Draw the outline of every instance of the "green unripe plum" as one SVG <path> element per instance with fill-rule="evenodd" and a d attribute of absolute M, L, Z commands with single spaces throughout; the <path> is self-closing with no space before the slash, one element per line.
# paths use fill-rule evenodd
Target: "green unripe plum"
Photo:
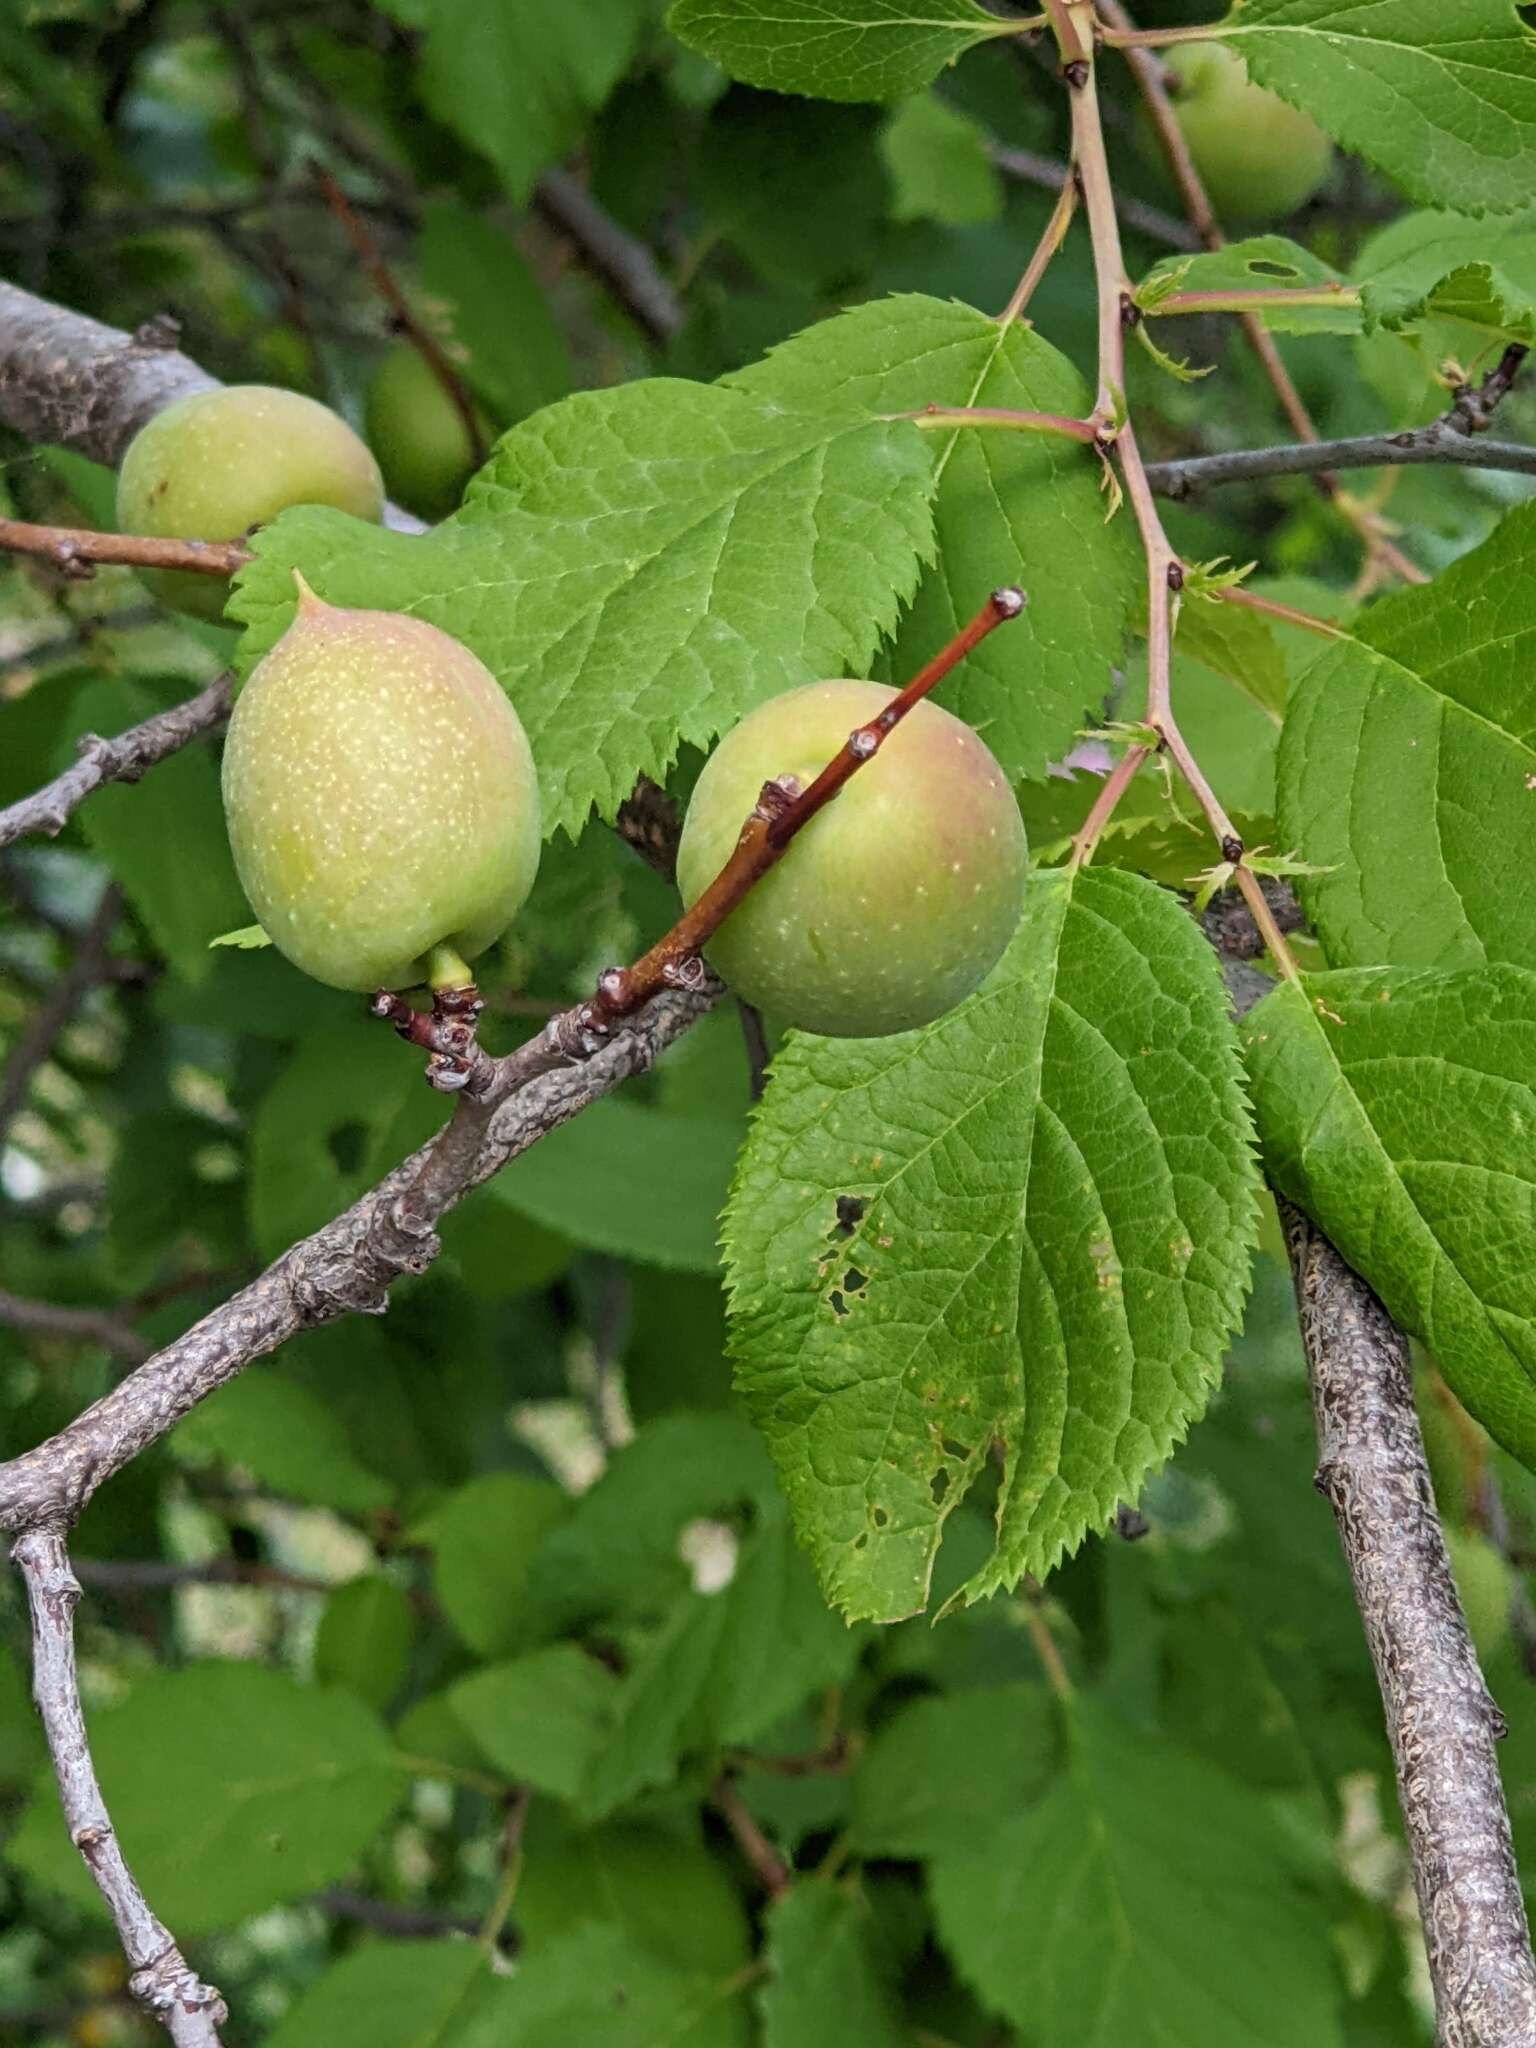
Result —
<path fill-rule="evenodd" d="M 1446 1527 L 1444 1535 L 1453 1574 L 1473 1645 L 1481 1659 L 1492 1655 L 1508 1639 L 1515 1582 L 1515 1572 L 1500 1551 L 1480 1533 Z"/>
<path fill-rule="evenodd" d="M 997 761 L 971 728 L 928 700 L 920 701 L 735 909 L 705 949 L 709 960 L 735 992 L 790 1025 L 831 1036 L 878 1036 L 922 1025 L 952 1008 L 977 985 L 1000 957 L 1019 921 L 1027 863 L 1025 833 L 1017 804 Z M 875 683 L 836 679 L 795 689 L 760 706 L 722 740 L 706 764 L 690 801 L 679 851 L 678 879 L 686 904 L 694 902 L 728 859 L 766 781 L 789 777 L 799 789 L 809 785 L 857 727 L 872 721 L 897 693 Z"/>
<path fill-rule="evenodd" d="M 1243 60 L 1219 41 L 1175 45 L 1161 53 L 1179 88 L 1173 102 L 1178 124 L 1217 214 L 1248 222 L 1276 221 L 1291 214 L 1315 193 L 1328 174 L 1332 160 L 1332 143 L 1309 115 L 1249 80 Z M 1163 164 L 1163 152 L 1149 121 L 1141 124 L 1143 147 L 1154 162 Z"/>
<path fill-rule="evenodd" d="M 521 721 L 491 674 L 467 648 L 431 624 L 399 614 L 330 607 L 302 586 L 299 605 L 289 629 L 253 670 L 234 707 L 223 760 L 224 803 L 236 868 L 252 908 L 274 944 L 300 969 L 332 987 L 363 992 L 422 984 L 434 949 L 447 946 L 471 961 L 503 933 L 532 888 L 541 849 L 535 767 Z"/>
<path fill-rule="evenodd" d="M 391 497 L 426 520 L 438 520 L 456 508 L 475 465 L 475 450 L 463 416 L 418 349 L 403 343 L 382 358 L 372 375 L 365 398 L 365 423 L 369 442 L 379 460 Z M 477 407 L 476 414 L 487 446 L 494 435 L 491 425 Z"/>
<path fill-rule="evenodd" d="M 117 482 L 117 522 L 122 532 L 159 538 L 235 540 L 294 504 L 327 505 L 374 523 L 381 518 L 385 495 L 378 465 L 362 440 L 329 408 L 298 393 L 266 386 L 229 386 L 196 393 L 165 408 L 138 432 L 124 456 Z M 145 581 L 164 604 L 204 620 L 221 620 L 229 589 L 225 580 L 186 571 L 143 571 Z"/>

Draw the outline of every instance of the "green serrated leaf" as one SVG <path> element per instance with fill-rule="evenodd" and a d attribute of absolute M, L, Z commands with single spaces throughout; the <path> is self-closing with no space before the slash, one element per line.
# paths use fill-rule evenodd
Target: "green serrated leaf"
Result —
<path fill-rule="evenodd" d="M 1062 1710 L 1068 1736 L 1066 1768 L 1042 1803 L 1021 1815 L 1004 1813 L 970 1845 L 935 1861 L 929 1886 L 945 1947 L 989 2007 L 1022 2027 L 1038 2048 L 1101 2048 L 1132 2039 L 1156 2048 L 1220 2042 L 1223 2048 L 1339 2048 L 1340 1985 L 1331 1952 L 1331 1915 L 1326 1901 L 1306 1897 L 1277 1863 L 1274 1821 L 1267 1803 L 1209 1763 L 1117 1722 L 1098 1702 L 1080 1695 Z"/>
<path fill-rule="evenodd" d="M 986 132 L 979 123 L 930 92 L 904 100 L 891 117 L 881 136 L 881 151 L 892 182 L 891 218 L 900 221 L 931 219 L 956 227 L 998 219 L 1003 203 L 1000 175 L 988 153 Z"/>
<path fill-rule="evenodd" d="M 998 1816 L 1021 1812 L 1033 1805 L 1059 1766 L 1060 1746 L 1053 1700 L 1041 1685 L 971 1686 L 953 1694 L 917 1700 L 880 1728 L 860 1762 L 853 1781 L 852 1837 L 861 1856 L 922 1859 L 963 1851 L 996 1824 Z"/>
<path fill-rule="evenodd" d="M 1455 206 L 1471 214 L 1512 211 L 1528 203 L 1536 173 L 1536 43 L 1510 0 L 1460 0 L 1448 10 L 1423 0 L 1245 0 L 1220 27 L 1257 82 L 1307 110 L 1340 144 L 1374 162 L 1420 203 Z"/>
<path fill-rule="evenodd" d="M 551 8 L 537 0 L 504 0 L 490 8 L 475 0 L 420 0 L 419 23 L 427 33 L 420 63 L 420 91 L 428 107 L 442 122 L 495 163 L 511 200 L 522 201 L 538 172 L 577 143 L 589 113 L 600 105 L 628 67 L 650 0 L 587 0 L 573 8 Z"/>
<path fill-rule="evenodd" d="M 225 947 L 243 950 L 259 950 L 272 945 L 272 940 L 260 924 L 253 924 L 227 932 L 208 941 L 210 947 Z"/>
<path fill-rule="evenodd" d="M 923 0 L 920 8 L 905 0 L 677 0 L 666 19 L 673 33 L 743 82 L 780 92 L 844 101 L 884 101 L 917 91 L 973 46 L 991 37 L 1014 32 L 1013 25 L 988 15 L 971 0 Z"/>
<path fill-rule="evenodd" d="M 1406 214 L 1368 240 L 1354 267 L 1368 326 L 1400 330 L 1428 320 L 1451 321 L 1480 331 L 1477 341 L 1493 338 L 1530 344 L 1536 337 L 1536 215 L 1526 212 L 1483 221 L 1451 212 L 1428 211 Z"/>
<path fill-rule="evenodd" d="M 1511 512 L 1487 541 L 1422 589 L 1390 597 L 1363 614 L 1352 637 L 1323 652 L 1295 689 L 1277 760 L 1280 841 L 1331 872 L 1308 879 L 1300 893 L 1331 960 L 1335 965 L 1459 966 L 1488 959 L 1536 965 L 1536 894 L 1521 883 L 1536 836 L 1536 698 L 1527 682 L 1536 653 L 1536 597 L 1527 570 L 1536 534 L 1536 505 Z"/>
<path fill-rule="evenodd" d="M 415 1940 L 392 1943 L 378 1940 L 343 1957 L 305 1990 L 267 2039 L 265 2048 L 311 2048 L 322 2041 L 330 2048 L 458 2048 L 462 2028 L 497 1986 L 484 1951 L 471 1941 Z"/>
<path fill-rule="evenodd" d="M 764 2048 L 884 2048 L 908 2048 L 913 2037 L 902 2016 L 895 1988 L 877 1964 L 875 1922 L 866 1902 L 827 1881 L 800 1882 L 773 1904 L 768 1920 L 767 1979 L 762 1998 Z"/>
<path fill-rule="evenodd" d="M 1503 964 L 1443 973 L 1371 969 L 1324 974 L 1282 986 L 1252 1010 L 1242 1026 L 1267 1174 L 1279 1189 L 1309 1213 L 1404 1327 L 1427 1344 L 1456 1395 L 1509 1451 L 1536 1466 L 1536 1215 L 1530 1134 L 1536 1129 L 1536 972 Z"/>
<path fill-rule="evenodd" d="M 938 699 L 979 730 L 1011 777 L 1040 775 L 1106 693 L 1143 580 L 1134 533 L 1123 520 L 1104 525 L 1098 458 L 1081 444 L 1045 435 L 964 428 L 924 436 L 933 445 L 938 561 L 924 578 L 883 666 L 902 681 L 975 612 L 989 588 L 1021 583 L 1031 599 L 1023 616 L 977 649 L 937 693 Z M 1092 399 L 1077 370 L 1031 328 L 1017 323 L 1005 330 L 975 308 L 916 295 L 897 295 L 816 325 L 729 381 L 762 401 L 804 408 L 827 404 L 833 395 L 876 414 L 955 406 L 997 406 L 1083 416 Z"/>
<path fill-rule="evenodd" d="M 641 772 L 662 777 L 682 741 L 703 746 L 757 703 L 797 683 L 864 669 L 931 549 L 931 450 L 910 423 L 872 420 L 829 387 L 811 413 L 755 401 L 738 391 L 653 379 L 573 396 L 512 428 L 470 487 L 463 508 L 423 537 L 405 537 L 311 508 L 283 514 L 255 540 L 256 560 L 241 573 L 231 609 L 252 625 L 241 650 L 252 661 L 284 630 L 294 603 L 293 567 L 328 601 L 406 611 L 449 629 L 485 661 L 515 701 L 539 765 L 547 830 L 577 831 L 593 805 L 610 818 Z"/>
<path fill-rule="evenodd" d="M 1045 1571 L 1138 1488 L 1204 1407 L 1246 1286 L 1254 1178 L 1234 1041 L 1212 955 L 1174 899 L 1130 874 L 1055 871 L 1033 878 L 1018 938 L 977 995 L 926 1030 L 874 1042 L 789 1037 L 745 1146 L 725 1226 L 739 1384 L 767 1438 L 797 1524 L 830 1597 L 854 1616 L 896 1619 L 922 1607 L 944 1523 L 999 1439 L 1006 1456 L 993 1559 L 966 1584 L 966 1599 Z"/>
<path fill-rule="evenodd" d="M 197 1467 L 215 1461 L 240 1466 L 271 1491 L 296 1500 L 359 1514 L 390 1504 L 394 1489 L 357 1459 L 340 1418 L 307 1388 L 265 1373 L 249 1373 L 220 1388 L 178 1424 L 169 1441 L 176 1456 Z"/>
<path fill-rule="evenodd" d="M 622 1928 L 593 1921 L 519 1957 L 515 1979 L 501 1982 L 494 1996 L 461 2031 L 454 2048 L 549 2048 L 556 2043 L 589 2043 L 602 2048 L 746 2048 L 748 2017 L 737 1979 L 718 1980 L 681 1968 Z"/>
<path fill-rule="evenodd" d="M 387 1709 L 400 1689 L 407 1672 L 416 1626 L 411 1604 L 403 1590 L 376 1571 L 362 1575 L 336 1588 L 328 1597 L 316 1630 L 314 1653 L 315 1677 L 323 1684 L 342 1685 L 380 1711 Z"/>
<path fill-rule="evenodd" d="M 1187 359 L 1175 357 L 1154 341 L 1145 323 L 1141 322 L 1134 328 L 1135 340 L 1159 369 L 1179 382 L 1188 384 L 1200 381 L 1211 374 L 1216 366 L 1212 364 L 1196 366 L 1189 363 Z"/>
<path fill-rule="evenodd" d="M 343 1692 L 302 1686 L 289 1676 L 248 1662 L 210 1662 L 158 1673 L 136 1686 L 124 1704 L 89 1717 L 93 1757 L 117 1835 L 139 1881 L 178 1927 L 194 1936 L 219 1929 L 342 1877 L 387 1819 L 404 1789 L 384 1727 L 363 1703 Z M 107 1910 L 64 1826 L 50 1773 L 5 1849 L 9 1862 L 97 1915 Z"/>

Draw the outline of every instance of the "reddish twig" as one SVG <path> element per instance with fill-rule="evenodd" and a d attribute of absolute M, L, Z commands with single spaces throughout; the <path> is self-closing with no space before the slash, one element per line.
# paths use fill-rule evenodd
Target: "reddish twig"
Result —
<path fill-rule="evenodd" d="M 176 2048 L 219 2048 L 219 2028 L 228 2017 L 221 1995 L 190 1968 L 170 1933 L 153 1912 L 123 1858 L 95 1773 L 80 1701 L 74 1649 L 73 1614 L 81 1592 L 59 1530 L 41 1526 L 25 1532 L 11 1553 L 25 1581 L 32 1617 L 34 1696 L 56 1775 L 66 1827 L 109 1909 L 131 1970 L 128 1989 L 143 2011 L 165 2028 Z"/>
<path fill-rule="evenodd" d="M 474 467 L 480 467 L 488 450 L 477 411 L 464 383 L 429 327 L 418 317 L 369 229 L 329 171 L 317 161 L 312 168 L 332 212 L 350 240 L 376 289 L 390 307 L 403 333 L 425 362 L 458 413 L 468 435 Z"/>
<path fill-rule="evenodd" d="M 726 1825 L 746 1861 L 771 1897 L 778 1898 L 790 1889 L 790 1871 L 765 1836 L 728 1775 L 723 1774 L 716 1780 L 711 1797 L 712 1803 Z"/>
<path fill-rule="evenodd" d="M 1068 230 L 1078 202 L 1078 193 L 1076 179 L 1069 175 L 1062 183 L 1055 205 L 1027 266 L 1007 304 L 998 316 L 999 325 L 1006 327 L 1022 315 L 1049 264 L 1060 249 Z"/>
<path fill-rule="evenodd" d="M 1164 68 L 1150 49 L 1138 46 L 1142 35 L 1120 0 L 1098 0 L 1102 36 L 1121 50 L 1141 92 L 1192 226 L 1208 251 L 1225 247 L 1225 238 L 1183 136 L 1166 86 Z M 1293 431 L 1304 441 L 1318 441 L 1317 429 L 1288 372 L 1274 340 L 1257 315 L 1247 311 L 1240 316 L 1245 339 L 1256 356 Z M 1425 582 L 1425 573 L 1381 534 L 1372 518 L 1342 492 L 1336 477 L 1325 471 L 1316 475 L 1316 488 L 1336 506 L 1375 557 L 1406 582 Z M 1202 40 L 1205 35 L 1199 31 L 1190 37 L 1167 37 L 1171 40 Z"/>
<path fill-rule="evenodd" d="M 0 517 L 0 550 L 43 558 L 71 579 L 88 578 L 99 564 L 182 571 L 229 578 L 250 559 L 250 553 L 240 542 L 136 536 L 36 524 Z"/>
<path fill-rule="evenodd" d="M 1331 621 L 1251 591 L 1241 586 L 1228 586 L 1219 589 L 1215 594 L 1219 600 L 1234 604 L 1285 624 L 1330 639 L 1350 637 L 1346 629 Z"/>
<path fill-rule="evenodd" d="M 691 988 L 703 980 L 702 949 L 757 881 L 775 865 L 804 826 L 825 807 L 922 698 L 994 629 L 1020 615 L 1027 601 L 1022 591 L 1007 587 L 993 592 L 972 620 L 894 697 L 876 719 L 852 732 L 838 753 L 803 791 L 784 780 L 766 782 L 728 862 L 683 916 L 630 969 L 612 968 L 601 976 L 593 997 L 581 1008 L 582 1033 L 599 1035 L 665 988 Z"/>

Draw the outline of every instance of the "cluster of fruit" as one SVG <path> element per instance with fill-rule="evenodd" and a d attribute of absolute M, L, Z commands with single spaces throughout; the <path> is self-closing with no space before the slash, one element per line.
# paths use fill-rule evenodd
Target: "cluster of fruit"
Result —
<path fill-rule="evenodd" d="M 223 789 L 232 849 L 245 892 L 268 937 L 298 967 L 328 985 L 362 992 L 467 982 L 467 963 L 499 939 L 530 893 L 541 850 L 537 774 L 523 726 L 505 692 L 471 651 L 439 628 L 402 613 L 334 608 L 301 583 L 293 622 L 243 685 L 224 750 Z M 735 991 L 786 1023 L 834 1035 L 873 1036 L 929 1022 L 968 994 L 1000 956 L 1019 916 L 1027 853 L 1020 811 L 1000 767 L 970 727 L 924 700 L 734 911 L 710 943 L 709 958 Z M 270 388 L 229 387 L 188 396 L 153 419 L 129 446 L 119 477 L 119 525 L 162 537 L 237 538 L 293 503 L 324 504 L 373 521 L 383 512 L 383 481 L 370 451 L 341 419 L 310 399 Z M 690 906 L 726 863 L 766 781 L 802 788 L 895 693 L 872 683 L 836 680 L 796 689 L 757 707 L 717 748 L 694 789 L 679 853 L 679 883 Z M 162 599 L 204 618 L 222 615 L 224 583 L 182 571 L 152 575 Z"/>

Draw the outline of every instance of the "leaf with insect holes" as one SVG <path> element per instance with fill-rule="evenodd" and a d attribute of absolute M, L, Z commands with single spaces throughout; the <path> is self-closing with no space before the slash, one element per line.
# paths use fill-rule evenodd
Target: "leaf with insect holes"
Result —
<path fill-rule="evenodd" d="M 724 1227 L 738 1383 L 767 1439 L 798 1528 L 830 1598 L 855 1617 L 893 1620 L 922 1608 L 944 1524 L 1000 1441 L 1005 1455 L 993 1554 L 962 1590 L 967 1600 L 1046 1570 L 1136 1491 L 1203 1410 L 1246 1287 L 1256 1183 L 1236 1048 L 1214 956 L 1174 898 L 1131 874 L 1058 870 L 1033 877 L 1018 935 L 987 983 L 959 1008 L 926 1029 L 880 1040 L 840 1041 L 790 1034 L 745 1144 Z"/>
<path fill-rule="evenodd" d="M 887 101 L 920 89 L 973 46 L 992 37 L 1016 32 L 1016 25 L 986 13 L 971 0 L 839 0 L 676 0 L 666 22 L 678 39 L 712 59 L 736 79 L 769 90 L 840 101 Z"/>
<path fill-rule="evenodd" d="M 978 648 L 936 693 L 939 700 L 978 729 L 1011 777 L 1039 776 L 1105 700 L 1143 580 L 1134 531 L 1127 519 L 1106 520 L 1099 459 L 1082 444 L 1059 436 L 982 427 L 924 432 L 934 451 L 934 515 L 939 557 L 924 578 L 885 661 L 886 673 L 902 680 L 969 618 L 989 588 L 1020 583 L 1030 599 L 1024 616 Z M 905 293 L 876 301 L 805 331 L 729 381 L 761 402 L 805 409 L 841 401 L 874 414 L 916 411 L 928 405 L 1000 407 L 1083 417 L 1093 401 L 1077 369 L 1033 329 L 1015 322 L 1005 329 L 973 307 Z"/>
<path fill-rule="evenodd" d="M 1267 1174 L 1281 1191 L 1308 1212 L 1407 1330 L 1424 1341 L 1461 1402 L 1517 1457 L 1536 1467 L 1536 1087 L 1536 972 L 1504 964 L 1457 971 L 1409 973 L 1387 968 L 1326 973 L 1283 985 L 1251 1011 L 1242 1026 Z"/>
<path fill-rule="evenodd" d="M 1280 837 L 1328 872 L 1303 880 L 1301 896 L 1334 965 L 1451 966 L 1498 959 L 1536 966 L 1536 894 L 1528 885 L 1531 852 L 1536 843 L 1536 698 L 1529 681 L 1536 655 L 1536 590 L 1527 571 L 1536 537 L 1536 504 L 1512 511 L 1487 540 L 1423 588 L 1388 597 L 1362 615 L 1352 636 L 1323 652 L 1296 688 L 1287 712 L 1277 763 Z"/>
<path fill-rule="evenodd" d="M 1536 177 L 1536 42 L 1511 0 L 1360 0 L 1246 0 L 1220 25 L 1224 40 L 1244 59 L 1255 81 L 1308 111 L 1339 144 L 1364 156 L 1424 204 L 1454 206 L 1472 214 L 1512 211 L 1527 203 Z"/>
<path fill-rule="evenodd" d="M 486 663 L 516 704 L 539 767 L 547 830 L 576 831 L 593 805 L 610 818 L 641 773 L 662 777 L 682 742 L 703 746 L 757 703 L 798 683 L 865 668 L 931 550 L 931 450 L 910 423 L 875 421 L 827 387 L 821 401 L 795 413 L 730 390 L 662 378 L 574 396 L 513 427 L 471 485 L 462 509 L 424 536 L 403 536 L 314 508 L 287 512 L 258 534 L 231 607 L 250 627 L 240 650 L 247 666 L 269 648 L 291 618 L 296 568 L 329 603 L 404 611 L 448 629 Z"/>
<path fill-rule="evenodd" d="M 1256 317 L 1272 331 L 1296 334 L 1350 334 L 1360 332 L 1361 313 L 1340 273 L 1306 249 L 1281 235 L 1263 235 L 1231 243 L 1216 251 L 1167 258 L 1152 268 L 1135 292 L 1136 304 L 1151 312 L 1172 292 L 1212 294 L 1263 291 L 1307 293 L 1313 291 L 1338 292 L 1340 304 L 1292 304 L 1284 299 L 1251 307 Z"/>
<path fill-rule="evenodd" d="M 1404 329 L 1432 319 L 1467 328 L 1466 353 L 1473 353 L 1493 336 L 1528 345 L 1536 339 L 1536 215 L 1528 211 L 1482 222 L 1455 213 L 1427 211 L 1406 214 L 1368 240 L 1354 267 L 1367 328 Z"/>

